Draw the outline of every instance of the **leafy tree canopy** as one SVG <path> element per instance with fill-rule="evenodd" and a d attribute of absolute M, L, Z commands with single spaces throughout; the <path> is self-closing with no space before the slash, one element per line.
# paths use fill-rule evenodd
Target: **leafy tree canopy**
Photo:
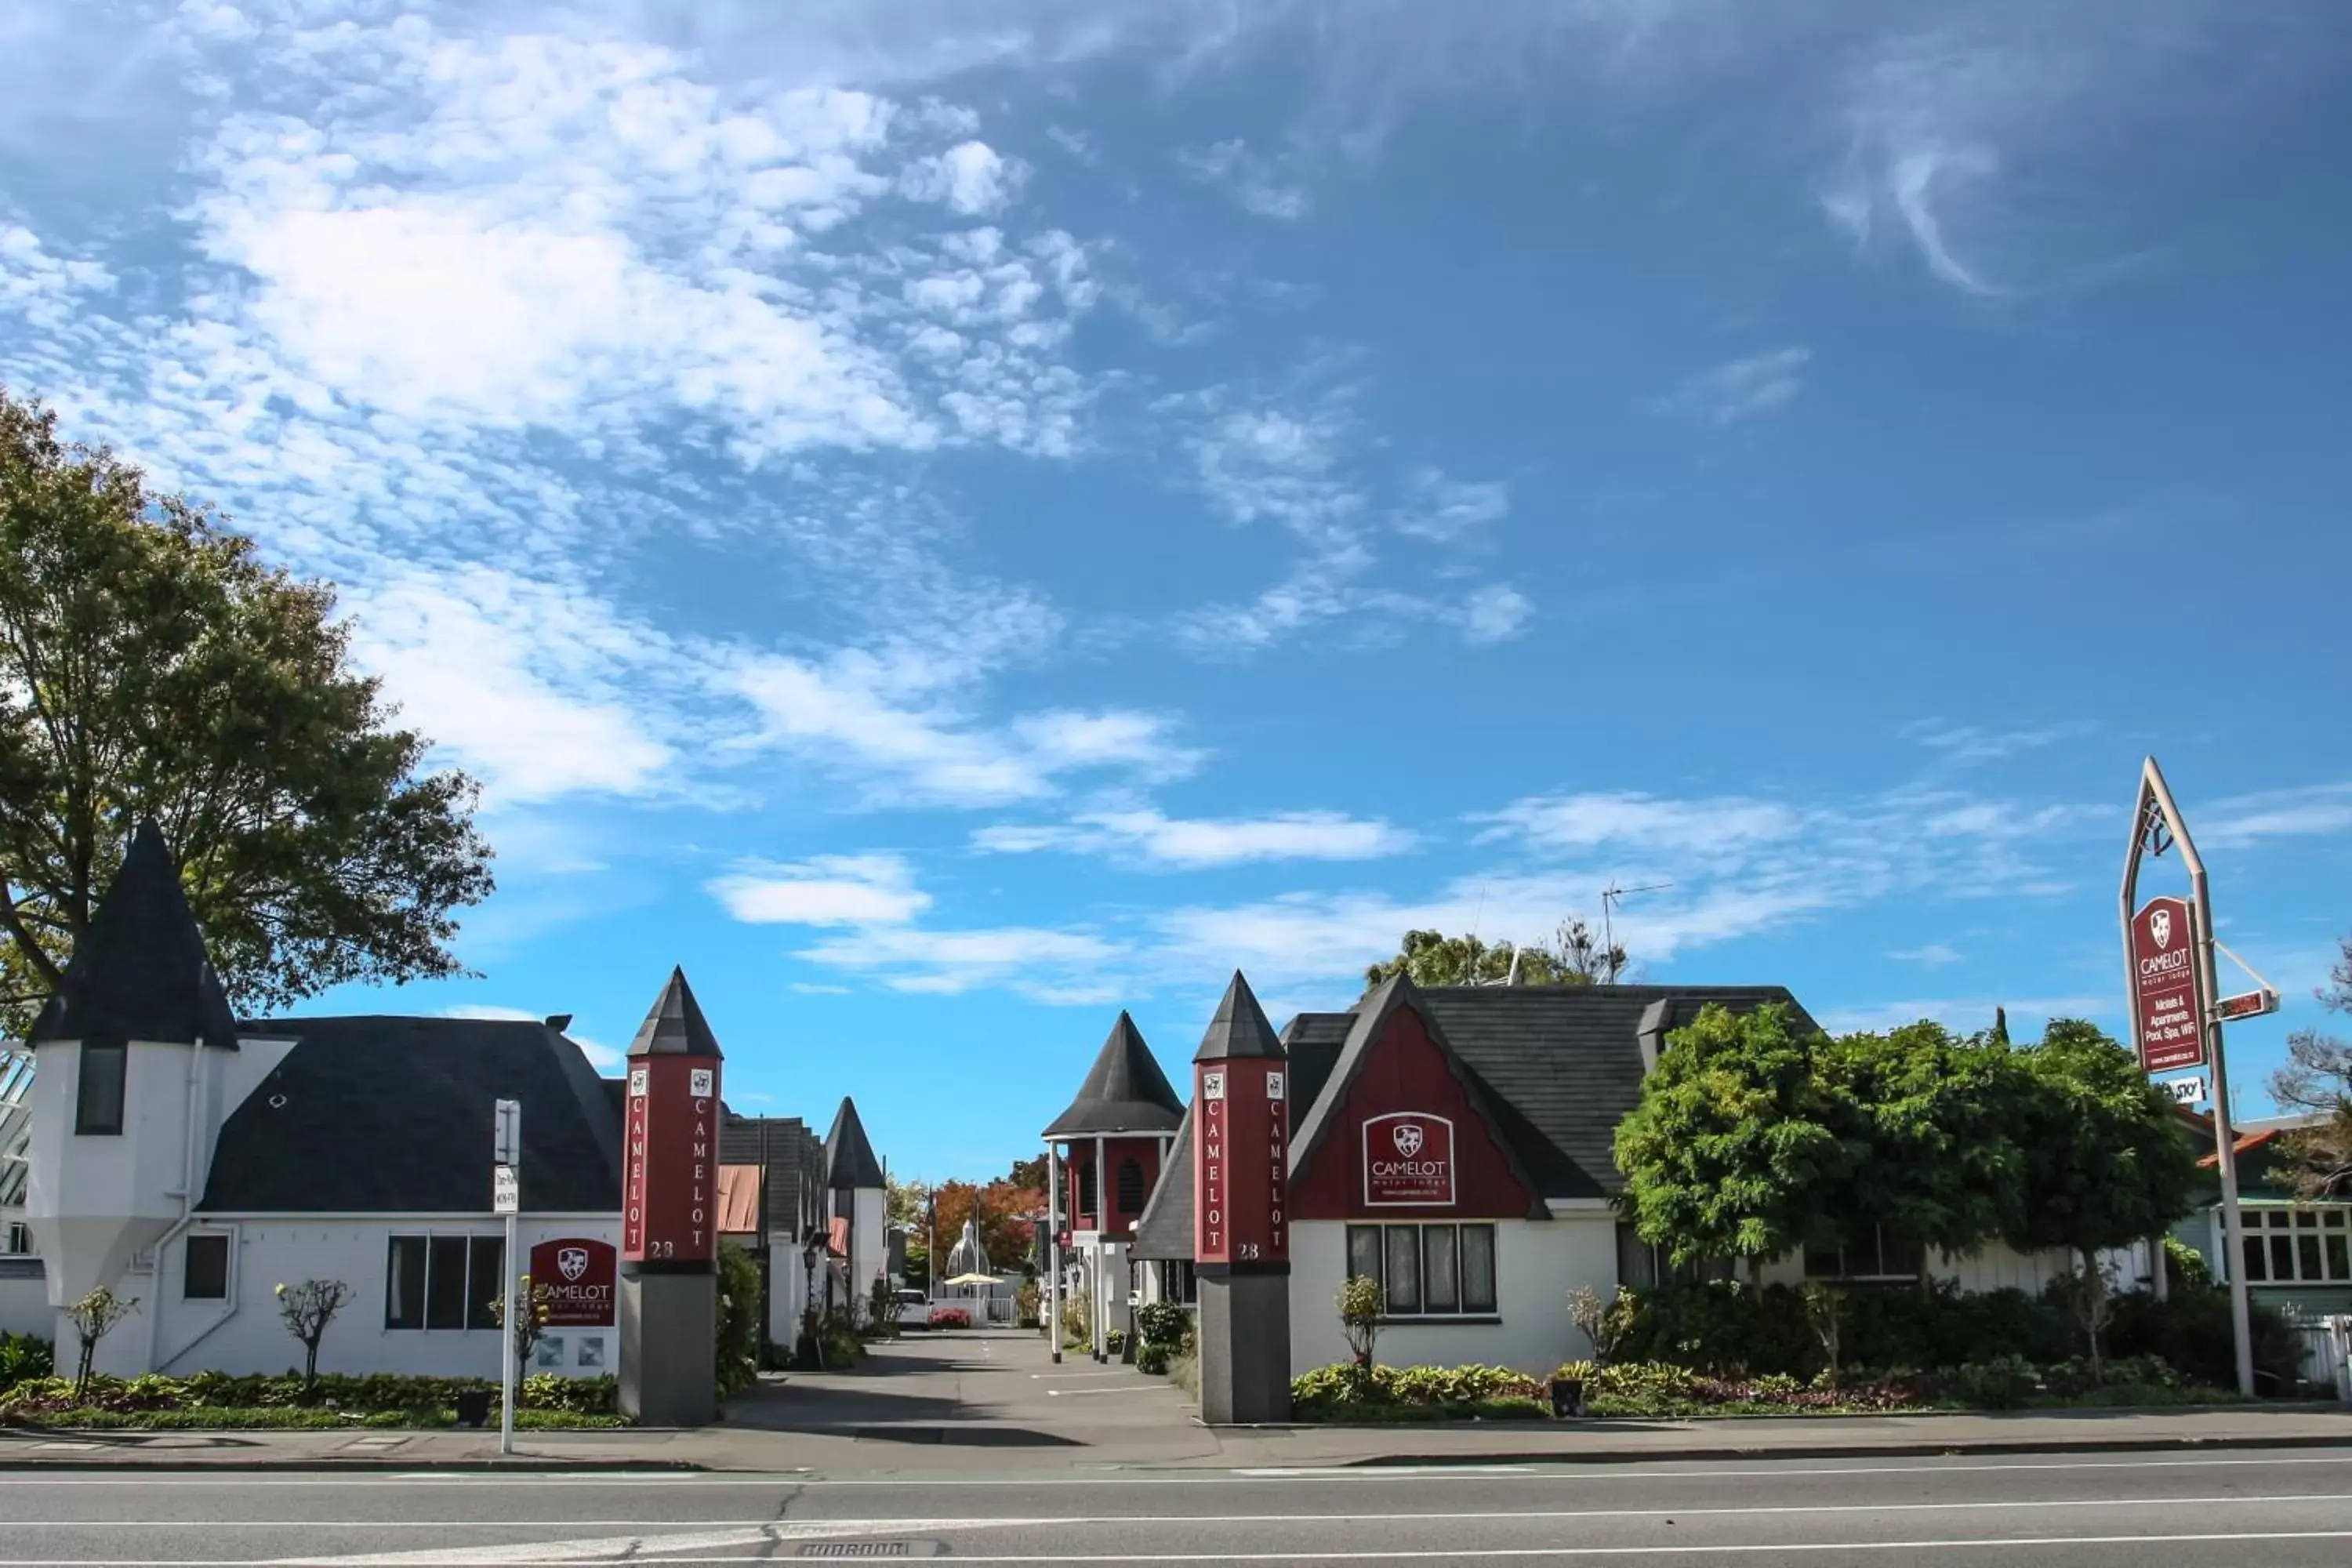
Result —
<path fill-rule="evenodd" d="M 2065 1247 L 2084 1256 L 2159 1234 L 2189 1210 L 2197 1182 L 2197 1158 L 2168 1092 L 2149 1079 L 2131 1051 L 2087 1022 L 2053 1019 L 2040 1046 L 2017 1056 L 2024 1075 L 2016 1099 L 2015 1132 L 2024 1156 L 2020 1182 L 2011 1190 L 2002 1233 L 2011 1245 L 2022 1249 Z"/>
<path fill-rule="evenodd" d="M 20 1037 L 68 962 L 139 819 L 152 815 L 180 860 L 187 894 L 224 981 L 240 1009 L 260 1013 L 345 981 L 404 981 L 457 973 L 453 911 L 489 893 L 491 851 L 471 825 L 478 788 L 462 772 L 425 771 L 426 738 L 392 726 L 376 681 L 352 671 L 331 589 L 263 565 L 253 545 L 199 505 L 149 491 L 140 472 L 108 452 L 61 442 L 53 412 L 0 392 L 0 1031 Z"/>
<path fill-rule="evenodd" d="M 2271 1079 L 2273 1097 L 2285 1109 L 2320 1118 L 2316 1125 L 2289 1131 L 2278 1141 L 2284 1163 L 2298 1193 L 2305 1197 L 2341 1196 L 2352 1192 L 2352 1043 L 2311 1028 L 2290 1035 L 2288 1061 Z M 2352 1013 L 2352 935 L 2340 941 L 2340 962 L 2332 969 L 2329 985 L 2315 994 L 2331 1011 Z"/>
<path fill-rule="evenodd" d="M 1551 942 L 1516 945 L 1507 941 L 1490 944 L 1471 934 L 1450 938 L 1434 930 L 1408 931 L 1396 955 L 1367 968 L 1367 992 L 1402 972 L 1419 986 L 1503 984 L 1509 979 L 1517 960 L 1519 984 L 1528 985 L 1612 984 L 1622 976 L 1628 961 L 1622 943 L 1605 949 L 1580 917 L 1565 921 Z"/>

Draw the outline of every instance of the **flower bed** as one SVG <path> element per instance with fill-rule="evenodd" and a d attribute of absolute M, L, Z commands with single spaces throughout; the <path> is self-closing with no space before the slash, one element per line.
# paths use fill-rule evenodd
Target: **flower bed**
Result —
<path fill-rule="evenodd" d="M 1537 1380 L 1507 1368 L 1473 1365 L 1452 1368 L 1331 1365 L 1317 1369 L 1292 1380 L 1293 1419 L 1307 1422 L 1406 1422 L 1448 1420 L 1525 1420 L 1544 1418 L 1549 1412 L 1546 1389 Z"/>
<path fill-rule="evenodd" d="M 971 1317 L 969 1310 L 961 1308 L 934 1308 L 929 1315 L 928 1325 L 934 1329 L 969 1329 L 971 1325 Z"/>
<path fill-rule="evenodd" d="M 0 1396 L 0 1424 L 98 1428 L 323 1428 L 351 1426 L 425 1427 L 455 1426 L 457 1397 L 463 1393 L 487 1393 L 495 1416 L 499 1389 L 490 1380 L 381 1374 L 364 1376 L 322 1375 L 307 1388 L 298 1374 L 237 1375 L 205 1371 L 182 1379 L 152 1373 L 131 1379 L 95 1377 L 79 1399 L 72 1379 L 49 1377 L 24 1380 Z M 630 1423 L 617 1413 L 617 1385 L 614 1378 L 580 1379 L 538 1374 L 522 1380 L 515 1423 L 524 1428 L 625 1426 Z"/>

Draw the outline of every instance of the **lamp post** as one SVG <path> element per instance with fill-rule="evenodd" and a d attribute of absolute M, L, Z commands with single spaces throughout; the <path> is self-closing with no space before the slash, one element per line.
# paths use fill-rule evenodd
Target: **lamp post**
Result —
<path fill-rule="evenodd" d="M 815 1302 L 814 1279 L 818 1262 L 824 1252 L 825 1244 L 822 1228 L 811 1227 L 802 1247 L 804 1268 L 803 1335 L 808 1339 L 810 1356 L 821 1370 L 823 1366 L 822 1340 L 818 1332 L 819 1316 Z"/>

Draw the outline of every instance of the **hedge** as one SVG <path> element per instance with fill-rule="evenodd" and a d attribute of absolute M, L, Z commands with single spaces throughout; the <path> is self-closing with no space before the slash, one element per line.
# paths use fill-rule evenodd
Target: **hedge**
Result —
<path fill-rule="evenodd" d="M 383 1374 L 355 1376 L 324 1373 L 308 1387 L 297 1373 L 237 1375 L 202 1371 L 183 1379 L 151 1373 L 129 1379 L 94 1376 L 83 1398 L 77 1401 L 72 1379 L 52 1377 L 26 1380 L 0 1395 L 0 1421 L 36 1420 L 55 1425 L 64 1414 L 121 1415 L 168 1414 L 191 1416 L 211 1412 L 306 1414 L 325 1417 L 318 1425 L 338 1425 L 343 1415 L 410 1415 L 453 1411 L 459 1392 L 487 1392 L 496 1406 L 499 1386 L 493 1380 Z M 518 1423 L 527 1425 L 532 1412 L 583 1416 L 615 1415 L 618 1386 L 613 1375 L 586 1380 L 539 1373 L 522 1379 L 517 1408 Z"/>

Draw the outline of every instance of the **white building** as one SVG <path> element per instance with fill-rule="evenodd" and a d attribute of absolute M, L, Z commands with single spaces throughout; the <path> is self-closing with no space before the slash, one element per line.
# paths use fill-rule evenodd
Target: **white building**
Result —
<path fill-rule="evenodd" d="M 1129 1256 L 1135 1232 L 1183 1117 L 1183 1105 L 1128 1014 L 1121 1012 L 1073 1101 L 1044 1131 L 1055 1163 L 1061 1300 L 1084 1300 L 1091 1319 L 1088 1336 L 1099 1358 L 1104 1354 L 1110 1331 L 1129 1331 L 1140 1279 Z"/>
<path fill-rule="evenodd" d="M 1613 1138 L 1669 1036 L 1713 1003 L 1741 1012 L 1774 1003 L 1790 1008 L 1793 1026 L 1809 1033 L 1815 1026 L 1783 987 L 1624 985 L 1417 987 L 1400 974 L 1341 1013 L 1299 1015 L 1279 1035 L 1289 1063 L 1290 1340 L 1295 1372 L 1349 1360 L 1335 1296 L 1351 1275 L 1380 1279 L 1388 1297 L 1380 1358 L 1396 1364 L 1502 1364 L 1539 1375 L 1591 1350 L 1567 1315 L 1570 1291 L 1656 1284 L 1664 1260 L 1617 1217 Z M 2025 1257 L 1996 1244 L 1969 1258 L 1931 1257 L 1888 1236 L 1865 1247 L 1809 1251 L 1768 1266 L 1765 1282 L 1826 1279 L 1851 1284 L 1949 1278 L 1967 1289 L 2041 1289 L 2067 1265 L 2059 1254 Z M 1192 1125 L 1189 1112 L 1136 1232 L 1131 1250 L 1144 1300 L 1192 1300 L 1193 1242 Z M 2113 1258 L 2127 1288 L 2146 1273 L 2146 1249 Z"/>
<path fill-rule="evenodd" d="M 142 824 L 63 982 L 29 1034 L 30 1089 L 22 1094 L 23 1208 L 0 1238 L 26 1244 L 0 1259 L 0 1327 L 54 1336 L 64 1365 L 74 1336 L 60 1310 L 101 1285 L 139 1305 L 99 1346 L 101 1373 L 277 1372 L 300 1363 L 302 1351 L 280 1322 L 275 1289 L 312 1279 L 341 1280 L 352 1294 L 320 1346 L 321 1372 L 496 1375 L 501 1342 L 489 1310 L 510 1270 L 558 1287 L 558 1305 L 531 1369 L 592 1373 L 614 1370 L 623 1080 L 601 1078 L 557 1016 L 540 1022 L 382 1016 L 238 1021 L 232 1016 L 160 832 Z M 520 1259 L 504 1258 L 503 1220 L 491 1213 L 493 1104 L 505 1099 L 521 1106 Z M 862 1215 L 883 1205 L 877 1167 L 871 1184 L 844 1192 L 837 1208 Z M 722 1190 L 765 1180 L 760 1166 L 722 1169 Z M 854 1175 L 877 1163 L 847 1102 L 843 1113 L 864 1156 Z M 784 1221 L 794 1243 L 826 1240 L 821 1226 Z M 770 1305 L 797 1313 L 798 1294 Z M 0 1152 L 11 1114 L 0 1105 Z"/>

